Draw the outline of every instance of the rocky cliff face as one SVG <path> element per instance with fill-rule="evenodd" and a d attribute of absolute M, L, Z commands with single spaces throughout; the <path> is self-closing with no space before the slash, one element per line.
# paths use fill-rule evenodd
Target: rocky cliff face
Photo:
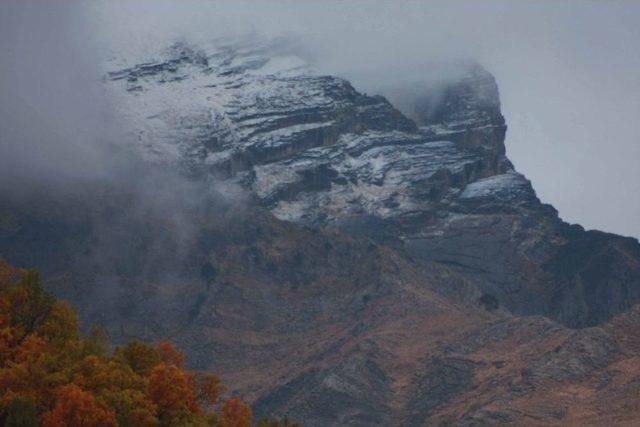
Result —
<path fill-rule="evenodd" d="M 640 301 L 640 248 L 636 241 L 598 232 L 588 232 L 560 221 L 554 208 L 539 202 L 529 181 L 515 170 L 505 155 L 505 122 L 500 112 L 498 89 L 493 77 L 476 63 L 460 63 L 437 84 L 438 91 L 415 95 L 415 122 L 405 117 L 382 97 L 359 94 L 346 80 L 317 74 L 283 45 L 259 44 L 250 41 L 198 51 L 177 44 L 161 61 L 110 72 L 107 79 L 115 86 L 124 114 L 133 119 L 143 152 L 184 164 L 191 173 L 210 173 L 241 183 L 279 219 L 312 226 L 338 228 L 400 248 L 416 259 L 443 263 L 470 279 L 476 289 L 467 296 L 481 298 L 517 314 L 542 314 L 574 328 L 598 324 Z"/>
<path fill-rule="evenodd" d="M 213 176 L 218 184 L 240 185 L 250 197 L 240 203 L 200 200 L 182 187 L 161 188 L 139 204 L 133 188 L 91 188 L 69 199 L 4 200 L 0 208 L 0 253 L 16 265 L 42 268 L 52 287 L 79 307 L 84 319 L 105 325 L 114 341 L 136 337 L 171 339 L 187 350 L 199 368 L 211 368 L 235 385 L 259 415 L 286 414 L 310 426 L 353 426 L 629 424 L 640 421 L 638 341 L 640 286 L 640 246 L 636 240 L 584 229 L 562 222 L 553 208 L 540 202 L 528 180 L 514 169 L 504 153 L 505 122 L 500 112 L 498 89 L 492 76 L 475 63 L 460 64 L 427 92 L 413 94 L 410 120 L 382 97 L 361 94 L 345 79 L 317 74 L 286 45 L 248 41 L 195 49 L 177 44 L 153 61 L 141 64 L 112 63 L 105 80 L 118 110 L 133 131 L 137 148 L 151 164 L 176 165 L 196 183 Z M 168 191 L 176 194 L 177 204 L 150 203 Z M 206 181 L 195 188 L 196 195 L 208 185 Z"/>

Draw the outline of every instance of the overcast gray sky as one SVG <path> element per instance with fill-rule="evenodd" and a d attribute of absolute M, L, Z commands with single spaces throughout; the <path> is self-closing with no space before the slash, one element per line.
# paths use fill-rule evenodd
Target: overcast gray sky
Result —
<path fill-rule="evenodd" d="M 2 57 L 39 66 L 65 54 L 70 40 L 79 41 L 87 63 L 115 54 L 144 59 L 151 52 L 179 38 L 195 42 L 222 35 L 253 31 L 271 36 L 284 33 L 296 33 L 307 44 L 325 71 L 347 76 L 357 87 L 367 91 L 379 84 L 378 80 L 417 81 L 428 62 L 459 57 L 475 57 L 496 76 L 508 125 L 507 153 L 518 169 L 529 177 L 541 199 L 555 206 L 563 219 L 593 228 L 640 237 L 640 24 L 640 2 L 636 1 L 416 1 L 238 1 L 228 2 L 208 0 L 100 1 L 76 2 L 73 7 L 62 7 L 63 2 L 46 2 L 49 12 L 40 14 L 36 26 L 9 41 L 14 45 L 26 39 L 25 45 L 9 47 L 5 36 Z M 58 45 L 42 58 L 28 58 L 45 44 Z M 3 7 L 0 23 L 16 22 Z M 9 110 L 3 93 L 3 115 Z M 83 97 L 79 110 L 83 110 L 89 98 Z M 50 11 L 58 6 L 65 16 Z M 65 37 L 55 36 L 63 26 Z M 46 76 L 42 72 L 32 74 L 36 78 Z M 57 89 L 48 96 L 62 93 Z"/>

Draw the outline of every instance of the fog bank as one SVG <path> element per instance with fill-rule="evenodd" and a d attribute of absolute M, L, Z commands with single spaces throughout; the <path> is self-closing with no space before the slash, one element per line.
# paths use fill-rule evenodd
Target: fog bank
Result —
<path fill-rule="evenodd" d="M 99 64 L 115 55 L 137 62 L 152 58 L 159 49 L 181 39 L 195 44 L 217 37 L 251 33 L 272 37 L 283 34 L 294 34 L 321 70 L 350 78 L 357 88 L 372 93 L 394 82 L 407 83 L 420 82 L 433 62 L 471 57 L 480 61 L 497 77 L 508 127 L 506 151 L 518 169 L 531 179 L 541 199 L 556 206 L 564 220 L 640 238 L 640 128 L 634 124 L 640 112 L 640 4 L 634 1 L 582 2 L 445 1 L 440 2 L 298 1 L 165 1 L 21 2 L 10 0 L 0 6 L 0 44 L 3 49 L 1 118 L 2 182 L 19 176 L 19 181 L 64 175 L 74 177 L 111 173 L 105 170 L 112 156 L 110 144 L 86 144 L 88 140 L 120 138 L 105 135 L 120 130 L 108 124 L 111 119 L 107 102 L 98 94 Z"/>

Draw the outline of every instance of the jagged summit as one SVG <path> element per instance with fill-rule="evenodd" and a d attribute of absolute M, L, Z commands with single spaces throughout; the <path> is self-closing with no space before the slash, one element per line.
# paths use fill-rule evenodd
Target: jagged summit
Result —
<path fill-rule="evenodd" d="M 427 181 L 444 173 L 452 176 L 460 191 L 469 180 L 504 172 L 512 168 L 503 158 L 504 120 L 500 114 L 497 86 L 492 76 L 475 63 L 468 63 L 453 83 L 444 89 L 439 105 L 427 106 L 428 100 L 422 100 L 424 118 L 419 127 L 391 106 L 383 97 L 361 95 L 344 79 L 316 74 L 300 57 L 291 55 L 276 45 L 253 45 L 243 42 L 236 45 L 224 45 L 208 52 L 178 45 L 169 50 L 164 59 L 108 73 L 108 79 L 120 89 L 118 103 L 124 116 L 132 120 L 143 152 L 149 156 L 186 164 L 191 170 L 206 171 L 243 182 L 281 218 L 312 223 L 337 221 L 362 213 L 384 217 L 428 209 L 432 200 L 444 197 Z M 306 191 L 305 181 L 313 180 L 316 190 Z"/>
<path fill-rule="evenodd" d="M 437 89 L 414 94 L 413 120 L 400 113 L 384 97 L 363 95 L 342 78 L 318 74 L 284 41 L 260 43 L 250 40 L 217 42 L 204 49 L 175 45 L 155 62 L 109 71 L 107 78 L 123 117 L 130 119 L 140 147 L 149 158 L 175 162 L 193 174 L 211 174 L 240 183 L 279 219 L 321 227 L 336 227 L 405 249 L 418 259 L 450 265 L 474 283 L 469 299 L 484 293 L 514 313 L 546 315 L 573 326 L 597 324 L 640 299 L 640 275 L 638 267 L 625 261 L 632 243 L 617 237 L 605 238 L 562 223 L 552 207 L 540 203 L 528 179 L 516 172 L 505 154 L 504 140 L 506 127 L 500 108 L 498 87 L 493 76 L 474 61 L 458 63 L 449 77 L 438 82 Z M 621 280 L 596 280 L 581 274 L 603 252 L 618 259 L 624 274 Z M 556 267 L 576 243 L 587 240 L 600 248 L 592 254 L 581 253 L 568 269 Z M 599 272 L 607 277 L 618 276 L 619 270 Z"/>
<path fill-rule="evenodd" d="M 108 80 L 124 91 L 115 94 L 117 105 L 124 116 L 129 118 L 142 150 L 148 157 L 186 164 L 193 171 L 207 170 L 230 177 L 249 170 L 253 165 L 272 162 L 316 146 L 331 144 L 340 133 L 357 132 L 367 129 L 392 129 L 413 130 L 416 126 L 398 112 L 383 98 L 360 95 L 347 81 L 336 77 L 318 75 L 299 57 L 282 50 L 281 44 L 250 46 L 242 44 L 233 47 L 225 45 L 204 51 L 179 45 L 169 50 L 158 62 L 147 63 L 107 73 Z"/>

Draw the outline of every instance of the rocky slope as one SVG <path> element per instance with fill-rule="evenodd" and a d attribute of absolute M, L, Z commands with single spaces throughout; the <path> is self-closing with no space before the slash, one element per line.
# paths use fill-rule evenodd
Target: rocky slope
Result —
<path fill-rule="evenodd" d="M 316 74 L 284 44 L 259 44 L 250 41 L 198 51 L 176 44 L 161 61 L 110 72 L 108 78 L 115 87 L 123 115 L 132 118 L 143 152 L 186 164 L 191 173 L 211 173 L 242 183 L 279 219 L 315 226 L 341 228 L 404 249 L 416 258 L 444 263 L 471 277 L 479 292 L 515 314 L 543 314 L 571 327 L 594 326 L 640 301 L 640 247 L 635 240 L 597 232 L 588 232 L 560 221 L 553 207 L 540 203 L 527 179 L 515 171 L 504 152 L 505 123 L 500 111 L 498 89 L 492 76 L 475 63 L 459 63 L 440 81 L 431 84 L 438 89 L 415 97 L 415 122 L 402 115 L 382 97 L 361 95 L 344 79 Z"/>
<path fill-rule="evenodd" d="M 252 403 L 257 414 L 287 414 L 311 426 L 444 425 L 633 425 L 640 417 L 637 395 L 640 375 L 637 347 L 640 315 L 637 307 L 600 326 L 574 330 L 540 316 L 513 316 L 503 310 L 492 310 L 491 301 L 469 303 L 442 295 L 444 285 L 473 291 L 474 283 L 442 263 L 416 264 L 395 249 L 337 231 L 325 231 L 276 220 L 267 212 L 236 207 L 191 210 L 192 222 L 203 224 L 188 240 L 178 245 L 170 230 L 175 224 L 149 212 L 133 222 L 126 211 L 126 190 L 109 191 L 100 195 L 92 188 L 91 195 L 57 204 L 40 197 L 36 208 L 13 202 L 14 232 L 3 228 L 1 253 L 22 265 L 40 265 L 51 287 L 79 307 L 89 320 L 106 326 L 112 339 L 171 339 L 187 350 L 199 369 L 214 369 Z M 111 235 L 123 241 L 110 252 L 95 243 Z M 96 228 L 95 217 L 111 217 L 105 231 Z M 25 213 L 46 211 L 46 221 L 35 219 Z M 69 210 L 79 213 L 69 219 Z"/>
<path fill-rule="evenodd" d="M 114 342 L 132 337 L 173 339 L 186 349 L 199 368 L 214 368 L 252 402 L 257 414 L 286 414 L 310 426 L 519 425 L 632 425 L 640 420 L 638 340 L 640 284 L 640 246 L 637 241 L 562 223 L 553 207 L 540 203 L 527 179 L 515 171 L 504 152 L 505 127 L 494 78 L 475 63 L 460 64 L 426 93 L 416 93 L 411 120 L 382 97 L 361 94 L 345 79 L 315 73 L 288 44 L 245 41 L 194 48 L 178 44 L 148 63 L 112 63 L 105 80 L 120 115 L 130 123 L 138 149 L 150 164 L 177 165 L 193 184 L 149 186 L 167 177 L 153 174 L 144 183 L 92 184 L 72 196 L 58 197 L 45 191 L 34 200 L 4 197 L 0 210 L 0 253 L 16 265 L 41 268 L 51 287 L 80 307 L 82 317 L 106 326 Z M 247 198 L 204 197 L 212 181 L 220 189 L 243 187 Z"/>

